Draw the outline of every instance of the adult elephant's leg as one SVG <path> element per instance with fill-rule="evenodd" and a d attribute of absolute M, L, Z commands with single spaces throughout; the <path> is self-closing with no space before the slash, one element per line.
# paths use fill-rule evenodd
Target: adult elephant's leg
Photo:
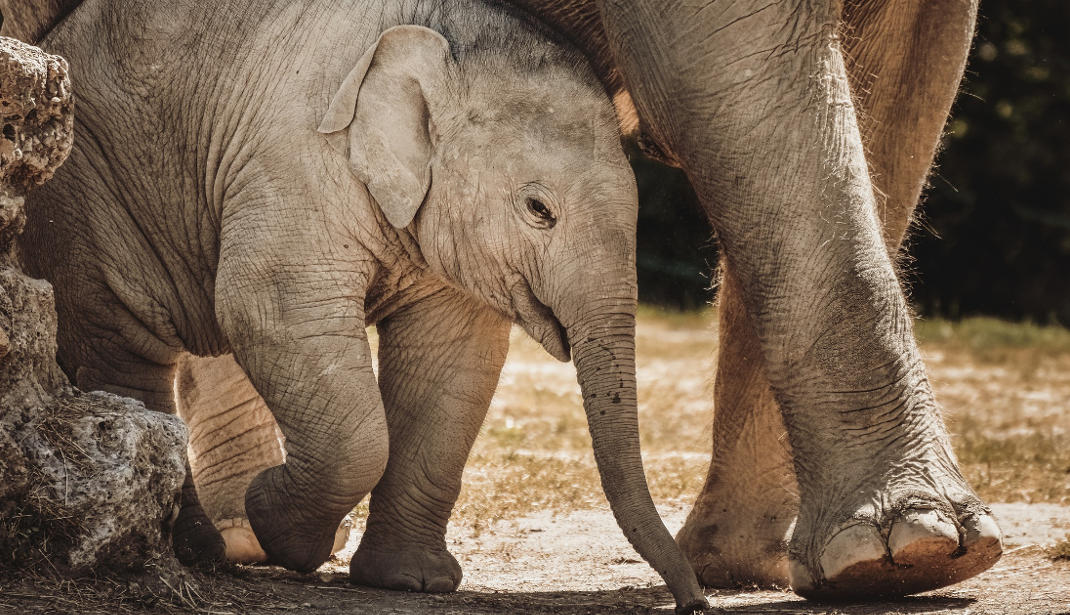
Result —
<path fill-rule="evenodd" d="M 729 587 L 742 585 L 783 586 L 788 583 L 787 556 L 788 541 L 798 509 L 798 495 L 790 449 L 779 409 L 764 372 L 760 345 L 749 316 L 742 302 L 739 284 L 731 270 L 724 267 L 719 293 L 719 354 L 714 393 L 713 452 L 706 481 L 677 539 L 703 584 L 715 587 Z"/>
<path fill-rule="evenodd" d="M 628 3 L 604 1 L 601 6 L 610 41 L 647 130 L 682 162 L 719 233 L 730 271 L 734 271 L 760 345 L 765 370 L 784 417 L 800 488 L 800 512 L 789 552 L 789 573 L 796 590 L 811 597 L 910 593 L 959 581 L 990 566 L 1000 555 L 998 530 L 959 472 L 913 338 L 909 313 L 885 247 L 837 32 L 841 15 L 838 2 L 731 3 L 682 2 Z"/>
<path fill-rule="evenodd" d="M 507 351 L 509 322 L 500 315 L 453 290 L 443 289 L 390 315 L 377 326 L 380 336 L 380 385 L 386 409 L 392 452 L 383 478 L 373 492 L 366 530 L 351 563 L 351 576 L 357 583 L 400 590 L 438 592 L 455 590 L 461 580 L 461 570 L 455 558 L 446 550 L 445 537 L 447 523 L 460 489 L 463 468 L 492 398 Z"/>
<path fill-rule="evenodd" d="M 715 393 L 714 444 L 709 476 L 678 538 L 705 584 L 720 586 L 742 583 L 781 584 L 787 581 L 786 554 L 776 549 L 797 509 L 796 485 L 782 420 L 761 365 L 759 343 L 740 300 L 739 288 L 730 271 L 725 271 L 720 292 L 720 356 Z M 951 0 L 934 3 L 897 4 L 863 1 L 845 3 L 843 34 L 847 72 L 853 97 L 861 109 L 860 124 L 885 241 L 890 254 L 898 252 L 930 167 L 942 130 L 962 76 L 976 16 L 976 3 L 971 0 Z"/>
<path fill-rule="evenodd" d="M 885 238 L 889 251 L 894 254 L 899 249 L 924 186 L 949 112 L 961 82 L 974 30 L 977 10 L 977 0 L 952 0 L 899 2 L 895 3 L 854 0 L 844 3 L 842 35 L 848 76 L 854 98 L 860 108 L 859 121 Z"/>

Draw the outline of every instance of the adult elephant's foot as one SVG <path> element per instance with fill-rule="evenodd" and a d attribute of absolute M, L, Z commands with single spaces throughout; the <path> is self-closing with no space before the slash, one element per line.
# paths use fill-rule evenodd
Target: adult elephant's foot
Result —
<path fill-rule="evenodd" d="M 726 270 L 721 300 L 721 352 L 718 369 L 713 430 L 713 454 L 706 482 L 676 540 L 702 583 L 707 586 L 731 588 L 743 586 L 784 587 L 788 585 L 787 548 L 799 506 L 799 499 L 790 447 L 786 441 L 780 409 L 764 379 L 758 359 L 760 353 L 757 340 L 750 335 L 737 284 Z"/>
<path fill-rule="evenodd" d="M 711 481 L 699 496 L 676 540 L 704 586 L 726 588 L 744 586 L 785 587 L 789 584 L 787 552 L 791 529 L 797 513 L 798 499 L 794 489 L 794 479 L 789 475 L 767 476 L 751 489 L 733 488 L 734 482 Z"/>
<path fill-rule="evenodd" d="M 227 560 L 234 563 L 251 564 L 266 562 L 268 558 L 255 535 L 248 520 L 243 518 L 232 518 L 216 522 L 216 527 L 220 532 L 225 543 L 225 552 Z M 341 523 L 336 533 L 332 550 L 332 554 L 339 552 L 344 548 L 348 539 L 352 525 L 348 519 Z"/>
<path fill-rule="evenodd" d="M 1001 533 L 988 508 L 973 494 L 957 471 L 938 476 L 929 468 L 924 477 L 902 473 L 879 490 L 871 490 L 866 502 L 848 513 L 836 513 L 827 507 L 832 501 L 804 503 L 789 552 L 789 571 L 792 588 L 803 597 L 825 600 L 902 596 L 934 589 L 962 581 L 988 569 L 1000 558 L 1002 552 Z M 925 471 L 914 467 L 913 473 Z"/>
<path fill-rule="evenodd" d="M 436 593 L 451 592 L 458 587 L 462 578 L 461 568 L 455 558 L 444 548 L 420 548 L 413 546 L 397 548 L 371 547 L 362 542 L 351 562 L 351 578 L 353 582 L 362 585 L 395 590 Z"/>

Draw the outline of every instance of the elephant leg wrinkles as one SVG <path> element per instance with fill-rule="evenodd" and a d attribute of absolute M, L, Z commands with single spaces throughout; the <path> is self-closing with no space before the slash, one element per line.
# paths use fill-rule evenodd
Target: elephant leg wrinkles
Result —
<path fill-rule="evenodd" d="M 189 456 L 193 479 L 204 510 L 225 540 L 227 561 L 243 563 L 263 562 L 267 558 L 249 523 L 245 508 L 244 494 L 253 478 L 262 470 L 285 463 L 285 452 L 282 434 L 270 411 L 230 353 L 216 357 L 195 357 L 187 354 L 179 363 L 176 385 L 178 412 L 190 429 Z M 339 526 L 332 552 L 342 549 L 349 535 L 349 524 L 344 522 Z"/>
<path fill-rule="evenodd" d="M 977 0 L 899 3 L 859 0 L 844 2 L 841 34 L 848 77 L 855 102 L 878 214 L 886 247 L 893 258 L 898 255 L 936 154 L 942 131 L 963 75 L 977 14 Z M 886 502 L 877 539 L 870 528 L 858 533 L 849 525 L 842 533 L 855 535 L 828 544 L 823 558 L 842 570 L 835 580 L 826 572 L 825 583 L 809 591 L 810 595 L 830 597 L 906 593 L 951 584 L 973 576 L 994 564 L 1002 552 L 999 527 L 959 473 L 943 422 L 936 416 L 930 438 L 941 443 L 929 451 L 911 451 L 895 464 L 899 467 L 924 467 L 926 477 L 919 490 L 916 475 L 885 487 L 881 496 Z M 806 594 L 807 574 L 792 581 Z M 951 459 L 947 471 L 941 471 L 942 459 L 945 455 Z M 871 550 L 868 556 L 859 555 L 867 542 Z"/>
<path fill-rule="evenodd" d="M 461 569 L 445 545 L 446 525 L 460 489 L 462 472 L 469 452 L 489 407 L 508 348 L 509 321 L 493 310 L 446 287 L 438 293 L 402 307 L 378 323 L 380 368 L 379 381 L 386 410 L 392 449 L 386 471 L 373 492 L 365 534 L 351 564 L 351 576 L 357 583 L 399 590 L 440 592 L 455 590 L 461 580 Z"/>
<path fill-rule="evenodd" d="M 742 585 L 787 586 L 787 544 L 798 509 L 798 489 L 795 481 L 791 452 L 780 413 L 762 366 L 760 347 L 742 300 L 738 282 L 727 267 L 723 267 L 719 296 L 719 355 L 714 392 L 713 453 L 706 481 L 677 538 L 704 585 L 716 587 L 733 587 Z"/>
<path fill-rule="evenodd" d="M 787 528 L 785 517 L 794 518 L 798 505 L 797 487 L 782 421 L 761 365 L 759 342 L 740 302 L 738 284 L 726 269 L 720 291 L 721 346 L 716 388 L 713 458 L 707 482 L 678 538 L 705 583 L 714 587 L 741 584 L 786 585 L 786 552 L 773 552 L 763 546 L 776 544 Z M 924 184 L 948 113 L 960 82 L 977 4 L 969 0 L 946 3 L 906 5 L 863 1 L 846 3 L 842 27 L 848 76 L 856 102 L 885 242 L 890 255 L 897 256 Z M 737 504 L 728 508 L 722 503 L 730 501 Z"/>
<path fill-rule="evenodd" d="M 781 14 L 774 4 L 737 15 L 717 15 L 725 27 L 690 27 L 673 20 L 700 23 L 682 2 L 638 14 L 604 1 L 603 14 L 633 98 L 652 133 L 682 161 L 722 238 L 729 272 L 735 272 L 743 304 L 751 315 L 755 345 L 726 343 L 726 349 L 761 348 L 764 368 L 787 424 L 802 496 L 802 512 L 793 535 L 789 574 L 796 591 L 814 597 L 911 593 L 965 579 L 992 565 L 999 555 L 999 532 L 958 471 L 914 342 L 906 307 L 889 261 L 877 254 L 899 242 L 931 160 L 935 142 L 960 72 L 972 27 L 972 5 L 961 2 L 948 21 L 958 53 L 906 54 L 896 35 L 885 35 L 883 52 L 836 41 L 839 14 L 834 3 Z M 881 93 L 893 97 L 923 68 L 913 67 L 887 86 L 865 78 L 864 71 L 890 69 L 893 55 L 951 63 L 912 93 L 914 111 L 938 100 L 915 126 L 916 116 L 881 100 Z M 707 511 L 741 485 L 709 480 L 681 540 L 702 573 L 701 554 L 716 555 L 695 528 L 716 526 Z M 937 9 L 908 22 L 900 42 L 940 38 Z M 775 428 L 751 430 L 737 450 L 767 453 L 778 450 Z M 847 9 L 857 31 L 880 31 L 881 11 L 862 11 L 857 3 Z M 790 513 L 790 472 L 782 472 L 782 489 L 769 489 L 775 508 Z M 761 525 L 751 544 L 774 544 L 783 525 L 772 523 Z M 874 84 L 855 115 L 848 85 Z M 657 62 L 707 71 L 681 81 Z M 756 401 L 755 422 L 768 424 L 772 400 Z M 746 553 L 741 567 L 713 581 L 754 575 Z M 783 156 L 799 149 L 821 153 L 818 159 Z M 749 32 L 746 44 L 731 44 L 733 30 Z M 761 400 L 764 383 L 756 376 L 750 397 Z M 680 55 L 658 33 L 675 32 Z M 698 66 L 692 56 L 704 48 L 710 61 Z M 878 201 L 868 173 L 881 173 L 877 181 Z M 729 379 L 755 375 L 744 368 Z M 754 160 L 763 160 L 761 175 L 755 175 Z M 715 445 L 733 444 L 717 434 Z M 716 455 L 711 480 L 720 472 Z M 866 162 L 865 149 L 879 152 Z M 771 560 L 765 571 L 783 566 Z"/>
<path fill-rule="evenodd" d="M 291 183 L 280 186 L 268 181 L 247 187 L 248 192 L 236 197 L 234 205 L 243 214 L 223 221 L 216 287 L 217 318 L 238 363 L 271 410 L 286 440 L 286 463 L 262 470 L 252 481 L 245 497 L 245 509 L 252 527 L 270 561 L 297 571 L 311 571 L 329 558 L 340 523 L 378 482 L 386 466 L 388 447 L 386 420 L 371 361 L 371 353 L 365 330 L 364 292 L 375 265 L 348 237 L 346 227 L 325 225 L 325 219 L 344 219 L 345 211 L 334 210 L 339 204 L 326 200 L 310 216 L 291 189 L 314 195 L 315 190 Z M 273 232 L 283 224 L 307 250 L 297 254 Z"/>

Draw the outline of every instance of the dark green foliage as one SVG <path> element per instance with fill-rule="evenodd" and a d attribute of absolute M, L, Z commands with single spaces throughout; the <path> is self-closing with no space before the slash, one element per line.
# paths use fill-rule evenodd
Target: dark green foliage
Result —
<path fill-rule="evenodd" d="M 687 178 L 682 171 L 664 166 L 645 158 L 637 152 L 630 152 L 638 183 L 640 204 L 638 224 L 637 261 L 640 300 L 647 303 L 679 309 L 696 309 L 708 303 L 714 294 L 711 289 L 717 258 L 717 251 L 710 228 Z"/>
<path fill-rule="evenodd" d="M 914 233 L 913 299 L 923 313 L 954 317 L 982 314 L 1070 325 L 1070 78 L 1070 49 L 1066 37 L 1070 29 L 1070 4 L 1064 0 L 1039 0 L 1024 3 L 1005 0 L 982 0 L 979 28 L 964 87 L 954 110 L 945 149 L 939 159 L 923 209 L 922 228 Z"/>
<path fill-rule="evenodd" d="M 962 90 L 910 246 L 914 259 L 904 267 L 913 300 L 923 314 L 955 318 L 980 314 L 1070 325 L 1070 43 L 1070 1 L 1040 0 L 1025 3 L 1006 0 L 983 0 L 977 37 Z M 637 158 L 634 164 L 640 188 L 639 273 L 641 300 L 682 309 L 700 305 L 709 298 L 710 270 L 716 255 L 709 229 L 682 174 Z"/>

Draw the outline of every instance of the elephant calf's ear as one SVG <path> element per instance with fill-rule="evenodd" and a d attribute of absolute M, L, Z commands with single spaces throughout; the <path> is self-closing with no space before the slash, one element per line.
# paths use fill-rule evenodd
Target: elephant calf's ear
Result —
<path fill-rule="evenodd" d="M 430 165 L 433 147 L 430 128 L 435 97 L 441 95 L 450 57 L 448 42 L 438 33 L 422 26 L 404 25 L 386 29 L 346 77 L 332 101 L 319 127 L 319 132 L 330 135 L 348 129 L 348 156 L 352 169 L 378 203 L 388 221 L 397 228 L 409 226 L 428 192 L 431 178 Z M 343 141 L 329 137 L 332 145 L 341 149 Z"/>

